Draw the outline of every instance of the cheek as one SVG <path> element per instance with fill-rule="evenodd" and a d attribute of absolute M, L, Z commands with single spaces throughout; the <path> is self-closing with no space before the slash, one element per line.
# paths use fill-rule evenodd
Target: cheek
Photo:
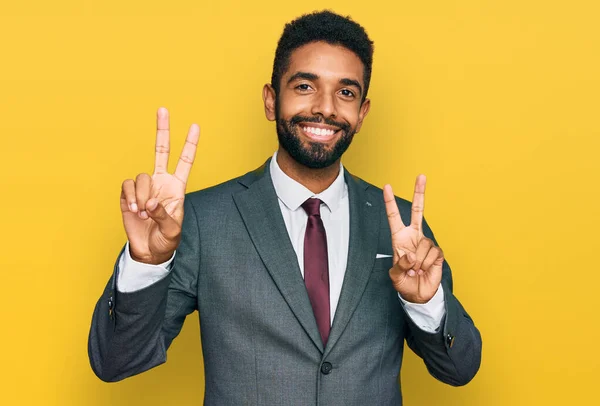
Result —
<path fill-rule="evenodd" d="M 342 118 L 349 123 L 352 128 L 354 128 L 357 126 L 359 119 L 359 109 L 352 103 L 342 103 L 338 109 L 338 118 Z"/>
<path fill-rule="evenodd" d="M 311 106 L 310 97 L 304 96 L 299 96 L 285 92 L 281 97 L 279 101 L 279 109 L 281 117 L 285 119 L 289 119 L 295 115 L 310 115 L 311 110 Z"/>

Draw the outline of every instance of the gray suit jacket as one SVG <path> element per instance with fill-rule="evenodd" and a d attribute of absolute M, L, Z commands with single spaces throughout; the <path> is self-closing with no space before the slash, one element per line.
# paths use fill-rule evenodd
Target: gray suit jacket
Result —
<path fill-rule="evenodd" d="M 182 237 L 170 275 L 146 288 L 132 293 L 117 292 L 115 285 L 117 266 L 95 308 L 90 329 L 88 351 L 92 369 L 103 381 L 117 381 L 142 372 L 166 361 L 167 349 L 181 330 L 185 317 L 195 310 L 199 311 L 205 371 L 205 405 L 402 405 L 399 377 L 405 339 L 412 350 L 422 358 L 432 376 L 451 385 L 463 385 L 470 381 L 479 368 L 481 356 L 481 337 L 471 318 L 453 294 L 450 266 L 444 261 L 442 286 L 444 290 L 446 313 L 439 332 L 433 335 L 420 330 L 405 312 L 388 275 L 393 258 L 376 258 L 377 253 L 391 254 L 390 233 L 381 190 L 345 172 L 350 204 L 350 235 L 348 263 L 342 290 L 327 345 L 323 347 L 293 247 L 289 239 L 270 175 L 268 160 L 262 167 L 241 177 L 213 187 L 186 195 Z M 408 201 L 396 198 L 405 225 L 410 222 L 411 206 Z M 424 221 L 424 235 L 435 240 L 429 227 Z"/>

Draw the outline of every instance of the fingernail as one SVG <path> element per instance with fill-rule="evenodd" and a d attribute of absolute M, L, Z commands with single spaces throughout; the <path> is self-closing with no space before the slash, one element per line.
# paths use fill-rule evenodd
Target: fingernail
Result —
<path fill-rule="evenodd" d="M 136 212 L 137 212 L 138 208 L 137 204 L 136 203 L 132 203 L 130 206 L 131 211 Z"/>
<path fill-rule="evenodd" d="M 146 211 L 142 211 L 141 210 L 140 215 L 143 219 L 147 219 L 148 217 L 148 215 Z"/>
<path fill-rule="evenodd" d="M 150 210 L 154 210 L 157 206 L 158 201 L 154 199 L 150 199 L 147 204 L 147 208 Z"/>
<path fill-rule="evenodd" d="M 423 275 L 424 273 L 425 272 L 421 269 L 418 270 L 418 275 Z"/>
<path fill-rule="evenodd" d="M 411 269 L 411 270 L 408 271 L 408 276 L 412 277 L 415 276 L 415 271 Z"/>

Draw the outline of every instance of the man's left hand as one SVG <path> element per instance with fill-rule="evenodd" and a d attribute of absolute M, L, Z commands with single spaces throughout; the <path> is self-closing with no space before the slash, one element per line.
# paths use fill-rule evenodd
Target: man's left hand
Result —
<path fill-rule="evenodd" d="M 433 241 L 423 235 L 422 227 L 424 204 L 424 196 L 426 180 L 425 175 L 419 175 L 416 180 L 411 212 L 411 222 L 410 226 L 405 226 L 401 218 L 392 189 L 390 185 L 384 185 L 384 197 L 391 235 L 393 254 L 393 266 L 388 273 L 397 292 L 407 301 L 415 303 L 426 303 L 434 296 L 441 282 L 442 275 L 443 253 L 441 249 L 435 245 Z"/>

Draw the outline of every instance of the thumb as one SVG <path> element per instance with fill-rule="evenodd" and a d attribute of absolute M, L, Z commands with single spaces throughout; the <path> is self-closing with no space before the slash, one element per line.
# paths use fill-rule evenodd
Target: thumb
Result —
<path fill-rule="evenodd" d="M 152 198 L 147 201 L 146 207 L 148 215 L 157 223 L 160 231 L 163 236 L 169 240 L 175 240 L 179 236 L 181 229 L 179 225 L 166 211 L 163 205 L 155 198 Z"/>

